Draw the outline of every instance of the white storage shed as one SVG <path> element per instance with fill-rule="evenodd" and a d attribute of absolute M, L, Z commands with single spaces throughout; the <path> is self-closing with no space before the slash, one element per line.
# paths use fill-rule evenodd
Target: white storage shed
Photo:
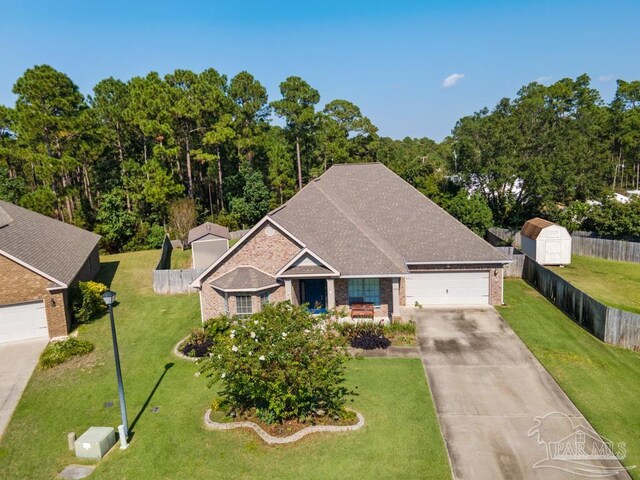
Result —
<path fill-rule="evenodd" d="M 541 265 L 566 265 L 571 263 L 571 244 L 572 240 L 568 231 L 563 227 L 547 220 L 537 217 L 526 222 L 521 231 L 521 248 L 523 252 Z"/>

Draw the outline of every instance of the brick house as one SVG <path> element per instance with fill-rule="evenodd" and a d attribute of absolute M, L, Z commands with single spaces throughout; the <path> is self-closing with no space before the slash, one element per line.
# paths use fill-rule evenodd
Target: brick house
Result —
<path fill-rule="evenodd" d="M 348 313 L 352 303 L 373 303 L 377 320 L 400 317 L 400 307 L 418 305 L 494 305 L 502 303 L 503 267 L 508 261 L 494 248 L 383 165 L 378 163 L 334 165 L 283 205 L 268 214 L 237 243 L 204 271 L 191 285 L 200 292 L 202 320 L 221 314 L 248 314 L 259 310 L 264 302 L 288 300 L 296 304 L 308 304 L 312 311 L 342 307 Z"/>
<path fill-rule="evenodd" d="M 0 200 L 0 343 L 41 337 L 52 338 L 66 335 L 69 331 L 72 319 L 67 289 L 76 282 L 92 279 L 100 268 L 98 246 L 100 236 L 95 234 Z"/>

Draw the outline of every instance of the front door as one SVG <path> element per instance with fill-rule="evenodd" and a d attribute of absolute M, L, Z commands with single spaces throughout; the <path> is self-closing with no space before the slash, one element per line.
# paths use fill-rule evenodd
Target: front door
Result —
<path fill-rule="evenodd" d="M 326 280 L 322 279 L 305 279 L 300 281 L 301 289 L 302 303 L 307 303 L 309 310 L 313 313 L 321 313 L 326 311 L 326 298 L 327 294 L 326 285 Z"/>

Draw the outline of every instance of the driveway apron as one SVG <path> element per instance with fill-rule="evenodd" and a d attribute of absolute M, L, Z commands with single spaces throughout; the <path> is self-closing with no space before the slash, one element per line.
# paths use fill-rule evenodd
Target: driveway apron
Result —
<path fill-rule="evenodd" d="M 48 339 L 37 339 L 8 343 L 0 343 L 0 438 L 1 438 L 17 405 L 44 348 L 48 344 Z"/>
<path fill-rule="evenodd" d="M 416 309 L 409 314 L 416 320 L 420 352 L 434 400 L 441 428 L 446 443 L 454 479 L 559 479 L 591 477 L 611 478 L 628 479 L 628 475 L 617 460 L 605 459 L 570 460 L 556 455 L 559 447 L 581 443 L 588 453 L 602 441 L 554 380 L 493 308 L 453 308 Z"/>

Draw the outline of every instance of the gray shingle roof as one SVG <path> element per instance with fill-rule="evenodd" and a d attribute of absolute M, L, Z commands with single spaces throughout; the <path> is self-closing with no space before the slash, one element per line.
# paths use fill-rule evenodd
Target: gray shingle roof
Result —
<path fill-rule="evenodd" d="M 87 259 L 100 240 L 100 236 L 93 233 L 0 200 L 0 207 L 11 217 L 13 221 L 0 229 L 0 251 L 15 258 L 61 283 L 68 285 L 72 282 Z"/>
<path fill-rule="evenodd" d="M 307 245 L 309 249 L 321 257 L 344 275 L 390 274 L 407 272 L 406 263 L 465 262 L 504 262 L 505 258 L 494 248 L 382 164 L 381 163 L 334 165 L 318 179 L 310 183 L 282 207 L 271 213 L 271 217 Z"/>
<path fill-rule="evenodd" d="M 1 228 L 8 225 L 8 224 L 12 222 L 12 219 L 6 211 L 0 205 L 0 228 Z"/>
<path fill-rule="evenodd" d="M 210 284 L 214 287 L 224 291 L 254 291 L 275 285 L 277 281 L 274 277 L 254 268 L 250 266 L 240 266 L 214 279 Z"/>
<path fill-rule="evenodd" d="M 188 244 L 190 244 L 194 241 L 196 241 L 208 235 L 213 235 L 222 238 L 226 239 L 230 239 L 230 234 L 228 228 L 214 223 L 206 222 L 190 230 L 188 236 Z"/>

